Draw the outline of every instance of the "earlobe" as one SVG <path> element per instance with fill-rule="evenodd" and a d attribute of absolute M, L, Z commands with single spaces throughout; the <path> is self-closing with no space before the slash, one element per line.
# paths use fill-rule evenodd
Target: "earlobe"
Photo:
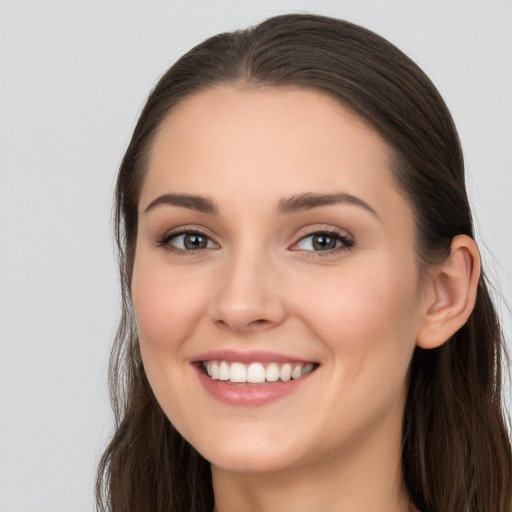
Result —
<path fill-rule="evenodd" d="M 465 235 L 457 235 L 452 241 L 450 253 L 444 262 L 437 268 L 428 285 L 430 289 L 427 295 L 429 298 L 425 313 L 417 337 L 417 345 L 422 348 L 429 349 L 438 347 L 444 343 L 466 323 L 475 305 L 478 282 L 480 274 L 480 255 L 476 244 L 473 239 Z"/>

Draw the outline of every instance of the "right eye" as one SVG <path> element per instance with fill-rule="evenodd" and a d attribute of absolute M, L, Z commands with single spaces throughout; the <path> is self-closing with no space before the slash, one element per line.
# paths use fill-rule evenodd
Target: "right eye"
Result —
<path fill-rule="evenodd" d="M 157 243 L 162 246 L 171 251 L 178 253 L 182 253 L 200 251 L 206 249 L 213 249 L 218 248 L 218 245 L 206 235 L 202 233 L 193 231 L 188 231 L 167 235 Z"/>

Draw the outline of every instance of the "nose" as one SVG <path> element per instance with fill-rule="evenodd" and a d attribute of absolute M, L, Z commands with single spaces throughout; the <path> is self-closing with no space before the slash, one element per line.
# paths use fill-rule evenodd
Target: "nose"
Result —
<path fill-rule="evenodd" d="M 261 254 L 254 254 L 248 255 L 239 254 L 225 261 L 223 267 L 219 272 L 217 293 L 211 305 L 212 320 L 220 327 L 229 329 L 240 334 L 263 330 L 278 326 L 282 323 L 286 316 L 285 296 L 280 277 L 279 269 L 272 263 L 271 259 Z"/>

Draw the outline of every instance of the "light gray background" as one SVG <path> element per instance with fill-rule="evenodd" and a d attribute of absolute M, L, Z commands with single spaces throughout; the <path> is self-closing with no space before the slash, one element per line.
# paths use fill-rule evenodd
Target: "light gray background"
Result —
<path fill-rule="evenodd" d="M 182 53 L 211 34 L 246 26 L 278 12 L 305 10 L 345 18 L 377 31 L 406 51 L 432 78 L 445 98 L 457 122 L 467 161 L 469 193 L 478 219 L 478 237 L 491 278 L 500 285 L 504 298 L 512 303 L 512 2 L 507 0 L 455 1 L 249 1 L 233 0 L 166 2 L 138 1 L 0 1 L 0 512 L 72 512 L 93 510 L 92 492 L 94 469 L 111 427 L 106 384 L 107 357 L 118 314 L 117 278 L 109 221 L 113 179 L 142 103 L 157 77 Z M 510 314 L 501 305 L 508 339 L 511 333 Z"/>

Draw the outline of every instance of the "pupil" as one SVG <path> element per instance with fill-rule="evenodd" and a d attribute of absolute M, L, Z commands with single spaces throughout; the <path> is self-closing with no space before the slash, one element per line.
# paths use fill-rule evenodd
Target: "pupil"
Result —
<path fill-rule="evenodd" d="M 313 245 L 314 249 L 319 250 L 327 250 L 336 248 L 336 239 L 332 237 L 324 235 L 318 235 L 313 238 Z"/>
<path fill-rule="evenodd" d="M 206 237 L 198 234 L 191 234 L 184 237 L 184 244 L 187 249 L 201 249 L 206 248 L 207 242 Z"/>

